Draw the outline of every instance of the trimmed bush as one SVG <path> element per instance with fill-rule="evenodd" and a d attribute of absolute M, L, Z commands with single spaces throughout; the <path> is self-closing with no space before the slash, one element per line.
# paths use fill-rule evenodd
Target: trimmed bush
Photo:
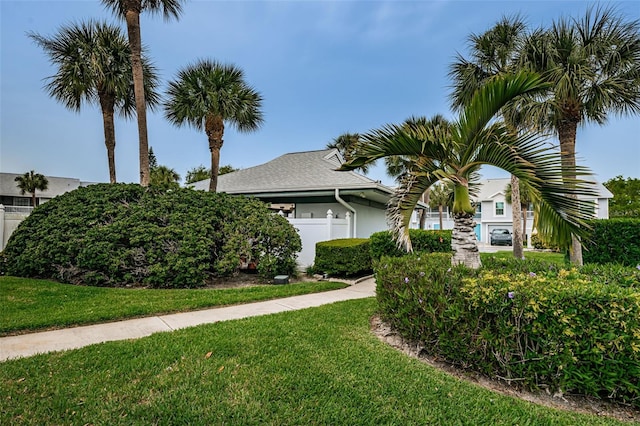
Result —
<path fill-rule="evenodd" d="M 428 252 L 426 253 L 437 252 L 451 252 L 451 242 L 452 230 L 428 230 L 410 229 L 409 234 L 412 244 L 414 253 Z M 408 254 L 403 250 L 398 248 L 394 240 L 390 231 L 382 231 L 374 233 L 370 236 L 371 252 L 372 259 L 379 259 L 383 256 L 399 257 Z"/>
<path fill-rule="evenodd" d="M 547 250 L 551 250 L 555 252 L 556 252 L 560 251 L 558 246 L 548 244 L 548 243 L 542 241 L 537 233 L 532 233 L 531 238 L 531 243 L 535 249 L 542 250 L 546 249 Z"/>
<path fill-rule="evenodd" d="M 385 257 L 376 265 L 377 295 L 383 317 L 406 337 L 421 342 L 427 352 L 461 366 L 523 385 L 529 388 L 544 388 L 614 399 L 640 407 L 640 291 L 634 286 L 623 286 L 590 277 L 574 269 L 521 273 L 503 269 L 496 271 L 485 268 L 475 271 L 451 267 L 446 256 L 423 255 L 400 258 Z M 603 275 L 613 276 L 616 272 L 610 271 Z"/>
<path fill-rule="evenodd" d="M 583 258 L 585 263 L 597 263 L 601 264 L 610 263 L 618 263 L 629 266 L 635 266 L 640 264 L 640 219 L 610 219 L 606 220 L 594 220 L 589 223 L 592 228 L 590 235 L 584 245 Z"/>
<path fill-rule="evenodd" d="M 339 239 L 321 242 L 316 243 L 316 253 L 314 265 L 314 270 L 321 273 L 339 276 L 355 276 L 370 272 L 372 268 L 370 252 L 370 244 L 368 239 L 350 238 L 352 239 Z"/>
<path fill-rule="evenodd" d="M 210 276 L 226 276 L 237 271 L 241 257 L 266 262 L 258 267 L 265 277 L 271 278 L 274 273 L 290 273 L 294 271 L 296 253 L 301 247 L 300 239 L 294 228 L 283 218 L 270 212 L 264 203 L 254 199 L 186 189 L 165 190 L 129 184 L 100 184 L 78 189 L 55 198 L 34 210 L 12 235 L 5 250 L 7 275 L 56 279 L 65 282 L 101 286 L 144 285 L 152 287 L 195 287 L 203 285 Z"/>

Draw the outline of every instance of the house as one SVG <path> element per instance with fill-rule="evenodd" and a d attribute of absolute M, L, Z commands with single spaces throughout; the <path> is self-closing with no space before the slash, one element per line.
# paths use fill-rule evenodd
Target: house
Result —
<path fill-rule="evenodd" d="M 385 213 L 387 204 L 394 191 L 381 183 L 353 171 L 345 172 L 336 170 L 344 161 L 336 148 L 323 150 L 284 154 L 264 164 L 219 176 L 217 191 L 238 195 L 252 196 L 270 204 L 271 208 L 283 215 L 297 228 L 302 240 L 302 251 L 299 255 L 299 263 L 303 266 L 311 265 L 315 259 L 315 242 L 341 238 L 368 238 L 372 233 L 388 229 Z M 194 189 L 208 190 L 209 179 L 194 183 Z"/>
<path fill-rule="evenodd" d="M 32 203 L 32 194 L 28 193 L 22 195 L 15 178 L 23 175 L 12 173 L 0 173 L 0 250 L 3 250 L 10 236 L 22 220 L 28 216 L 33 208 Z M 41 204 L 56 196 L 89 184 L 88 182 L 83 182 L 78 179 L 46 176 L 48 183 L 48 189 L 44 191 L 36 191 L 36 205 Z"/>
<path fill-rule="evenodd" d="M 489 179 L 480 181 L 480 186 L 476 196 L 472 196 L 472 200 L 476 206 L 476 235 L 479 242 L 490 244 L 490 232 L 495 229 L 504 229 L 513 230 L 511 204 L 506 201 L 505 192 L 507 186 L 510 182 L 510 178 L 500 178 L 498 179 Z M 600 183 L 596 183 L 595 188 L 597 193 L 596 197 L 584 198 L 592 200 L 594 207 L 594 217 L 601 219 L 609 218 L 608 201 L 614 195 Z M 530 205 L 526 213 L 526 234 L 528 245 L 530 245 L 530 240 L 533 229 L 533 206 Z M 426 225 L 427 229 L 439 229 L 439 215 L 437 211 L 428 213 Z M 447 210 L 443 222 L 443 229 L 453 229 L 453 219 Z"/>

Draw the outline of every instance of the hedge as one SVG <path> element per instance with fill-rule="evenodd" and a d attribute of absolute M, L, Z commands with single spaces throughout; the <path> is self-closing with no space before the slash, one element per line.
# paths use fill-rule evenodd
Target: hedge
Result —
<path fill-rule="evenodd" d="M 618 263 L 629 266 L 635 266 L 640 264 L 640 219 L 609 219 L 605 220 L 594 220 L 589 223 L 592 229 L 589 237 L 584 245 L 583 256 L 584 263 Z"/>
<path fill-rule="evenodd" d="M 292 273 L 295 269 L 296 252 L 301 248 L 300 237 L 287 220 L 270 212 L 265 204 L 254 199 L 180 188 L 167 190 L 130 184 L 95 184 L 63 194 L 38 207 L 23 221 L 12 235 L 4 252 L 6 273 L 15 276 L 57 279 L 63 282 L 102 286 L 142 285 L 153 287 L 195 287 L 204 285 L 210 276 L 227 276 L 237 271 L 242 257 L 257 261 L 259 271 L 266 279 L 280 273 Z"/>
<path fill-rule="evenodd" d="M 414 253 L 423 252 L 451 252 L 451 242 L 452 230 L 428 230 L 410 229 L 409 234 L 412 244 Z M 408 254 L 403 250 L 398 248 L 394 240 L 390 231 L 381 231 L 374 233 L 370 236 L 371 252 L 372 259 L 379 259 L 383 256 L 389 256 L 398 257 Z"/>
<path fill-rule="evenodd" d="M 382 316 L 405 337 L 420 342 L 426 352 L 458 365 L 534 389 L 538 388 L 614 399 L 640 407 L 640 291 L 638 286 L 620 286 L 613 282 L 604 283 L 574 269 L 524 273 L 482 268 L 475 272 L 461 267 L 451 268 L 449 256 L 440 254 L 394 258 L 386 257 L 376 264 L 377 294 Z"/>
<path fill-rule="evenodd" d="M 369 239 L 353 238 L 348 239 L 339 239 L 321 242 L 316 243 L 316 255 L 313 269 L 317 272 L 340 276 L 354 276 L 366 273 L 371 272 L 372 268 Z"/>

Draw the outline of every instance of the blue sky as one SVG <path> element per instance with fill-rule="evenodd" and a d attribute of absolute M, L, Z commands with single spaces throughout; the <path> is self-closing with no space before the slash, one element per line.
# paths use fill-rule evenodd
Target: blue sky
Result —
<path fill-rule="evenodd" d="M 320 149 L 343 132 L 365 132 L 388 123 L 398 123 L 413 115 L 431 116 L 438 113 L 450 117 L 448 68 L 458 51 L 465 55 L 467 36 L 487 30 L 502 16 L 522 15 L 531 26 L 547 25 L 561 16 L 582 16 L 590 3 L 582 1 L 448 1 L 187 1 L 179 21 L 164 22 L 161 17 L 142 15 L 142 37 L 149 56 L 160 71 L 164 86 L 184 66 L 205 57 L 243 67 L 247 81 L 263 94 L 265 125 L 257 132 L 243 135 L 227 128 L 220 163 L 245 168 L 264 163 L 284 153 Z M 118 23 L 126 34 L 125 24 L 116 20 L 97 0 L 56 1 L 0 0 L 0 171 L 20 173 L 33 169 L 49 176 L 75 177 L 85 181 L 108 182 L 107 162 L 100 111 L 96 106 L 85 106 L 79 114 L 66 109 L 43 91 L 44 79 L 55 72 L 40 48 L 25 35 L 29 30 L 51 37 L 61 25 L 93 18 Z M 589 125 L 579 129 L 577 140 L 578 162 L 591 168 L 601 182 L 616 176 L 640 177 L 640 117 L 622 118 L 612 116 L 605 127 Z M 149 140 L 159 162 L 172 168 L 184 177 L 187 170 L 202 164 L 209 167 L 210 158 L 205 134 L 189 128 L 177 128 L 167 123 L 160 111 L 148 114 Z M 135 121 L 116 120 L 116 165 L 119 182 L 138 182 L 138 141 Z M 640 19 L 639 1 L 614 2 L 620 12 L 630 19 Z M 375 168 L 370 177 L 392 183 L 381 168 Z M 485 177 L 506 176 L 495 170 L 484 170 Z"/>

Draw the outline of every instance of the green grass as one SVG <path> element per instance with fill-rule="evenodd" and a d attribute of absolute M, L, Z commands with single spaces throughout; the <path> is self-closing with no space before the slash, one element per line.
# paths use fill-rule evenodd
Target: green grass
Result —
<path fill-rule="evenodd" d="M 168 290 L 109 288 L 77 286 L 44 280 L 29 279 L 5 276 L 0 278 L 0 336 L 15 332 L 57 328 L 165 313 L 178 312 L 279 298 L 344 288 L 347 284 L 334 282 L 308 282 L 285 285 L 269 285 L 232 289 L 190 289 Z"/>
<path fill-rule="evenodd" d="M 495 393 L 452 377 L 407 356 L 379 341 L 369 330 L 369 319 L 376 309 L 375 299 L 371 298 L 278 314 L 200 326 L 171 333 L 160 333 L 139 340 L 104 343 L 77 350 L 0 363 L 0 388 L 2 392 L 1 425 L 71 424 L 147 425 L 154 424 L 309 425 L 613 425 L 621 423 L 606 418 L 554 410 Z"/>
<path fill-rule="evenodd" d="M 565 265 L 564 253 L 545 252 L 529 251 L 525 251 L 524 255 L 526 259 L 530 259 L 551 262 L 556 263 L 560 265 Z M 513 258 L 513 254 L 512 249 L 508 251 L 500 251 L 493 253 L 486 252 L 480 253 L 481 260 L 488 257 L 507 258 Z"/>

